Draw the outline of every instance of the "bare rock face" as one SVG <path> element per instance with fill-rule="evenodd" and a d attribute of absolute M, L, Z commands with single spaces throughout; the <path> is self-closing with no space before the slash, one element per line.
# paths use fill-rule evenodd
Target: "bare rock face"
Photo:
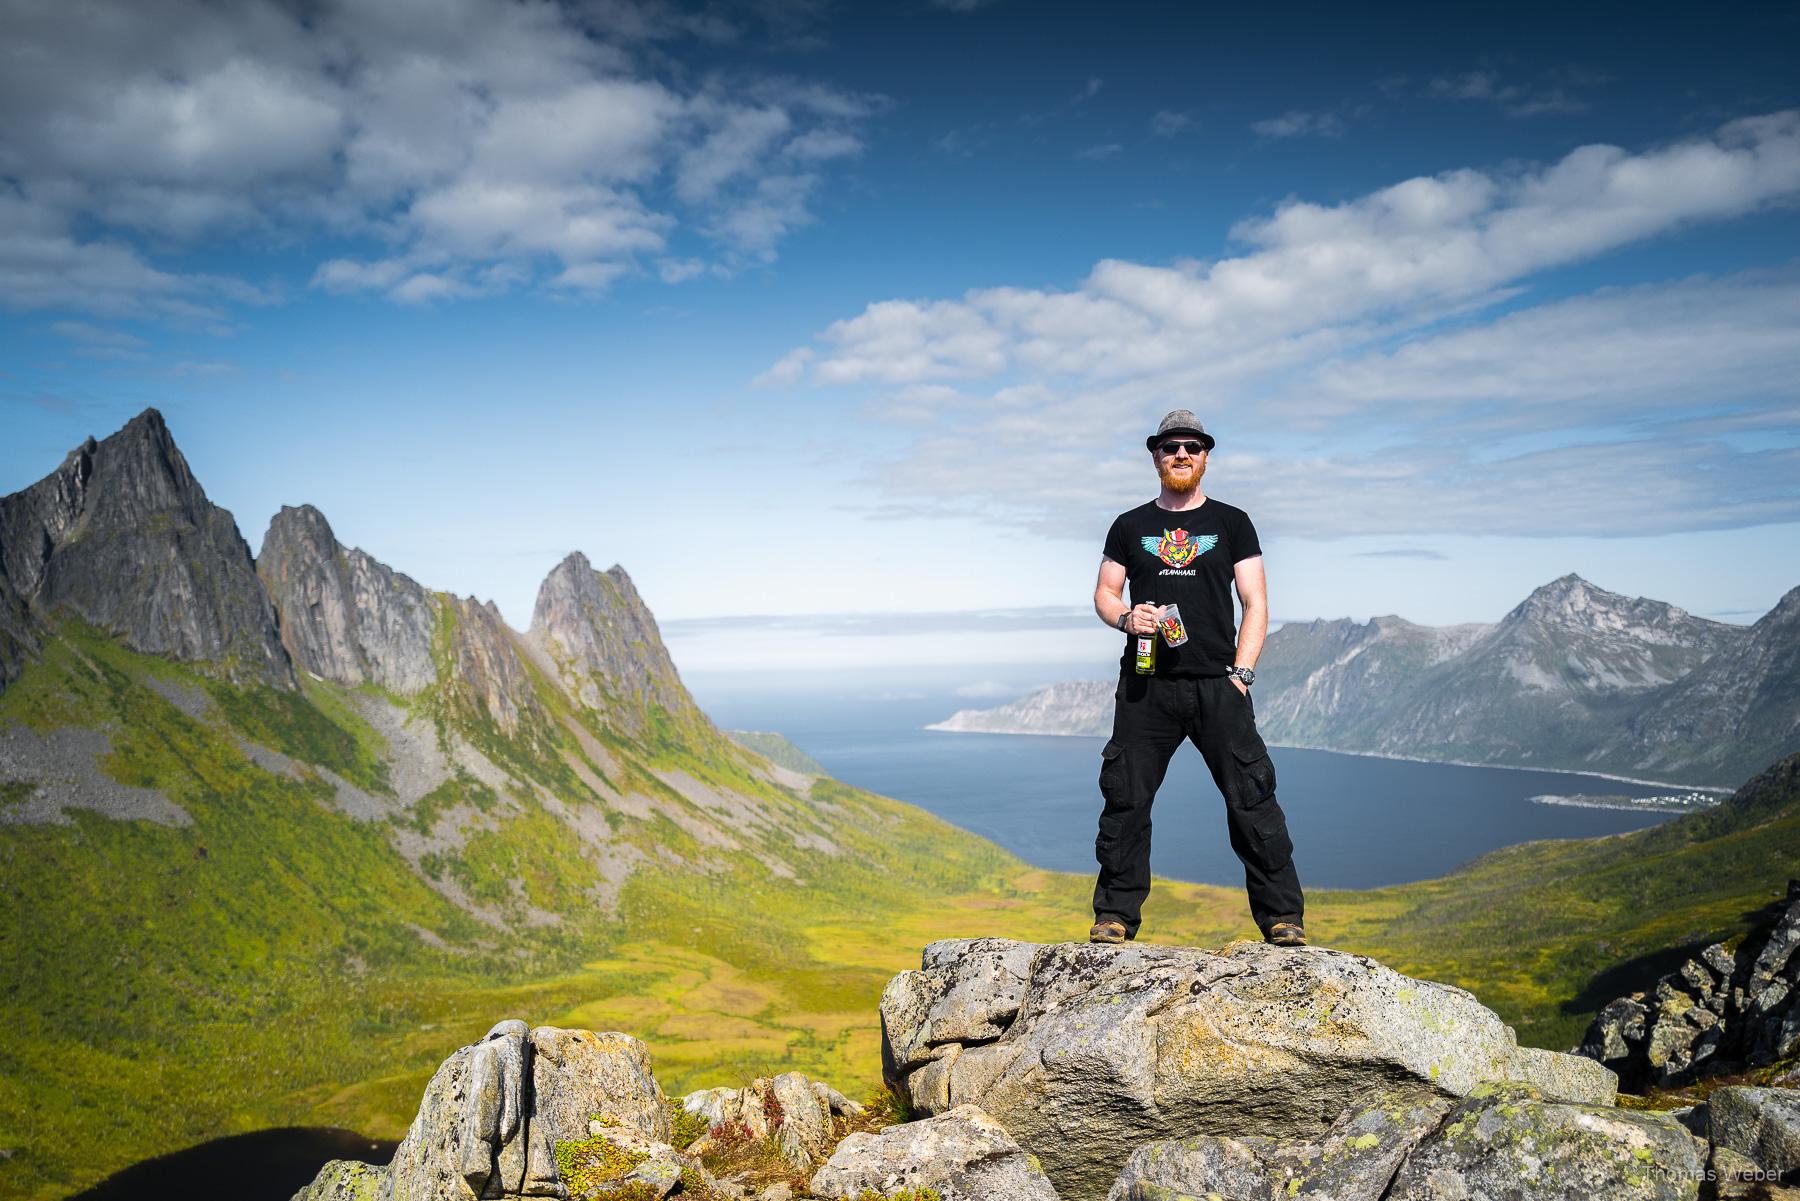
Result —
<path fill-rule="evenodd" d="M 1784 908 L 1771 927 L 1748 939 L 1733 953 L 1716 943 L 1657 982 L 1652 989 L 1620 997 L 1604 1006 L 1586 1033 L 1576 1053 L 1597 1060 L 1618 1074 L 1622 1086 L 1636 1093 L 1652 1085 L 1683 1084 L 1705 1076 L 1771 1064 L 1800 1051 L 1800 881 L 1790 881 Z"/>
<path fill-rule="evenodd" d="M 1273 1136 L 1250 1136 L 1240 1139 L 1206 1135 L 1144 1144 L 1135 1150 L 1107 1196 L 1107 1201 L 1162 1201 L 1171 1196 L 1217 1194 L 1226 1197 L 1271 1201 L 1296 1195 L 1335 1201 L 1378 1201 L 1409 1153 L 1439 1126 L 1454 1104 L 1447 1098 L 1370 1097 L 1365 1104 L 1345 1111 L 1318 1141 L 1285 1141 Z"/>
<path fill-rule="evenodd" d="M 1410 1103 L 1466 1095 L 1479 1085 L 1520 1078 L 1564 1100 L 1606 1105 L 1615 1099 L 1616 1079 L 1589 1060 L 1518 1047 L 1512 1031 L 1466 991 L 1407 978 L 1367 958 L 1326 949 L 1237 944 L 1220 951 L 1154 946 L 1035 945 L 988 939 L 947 941 L 927 947 L 921 970 L 896 976 L 881 998 L 885 1073 L 919 1113 L 934 1115 L 971 1102 L 1000 1122 L 1025 1149 L 1038 1157 L 1064 1198 L 1103 1198 L 1133 1147 L 1148 1141 L 1206 1134 L 1237 1138 L 1278 1130 L 1295 1139 L 1324 1135 L 1338 1117 L 1376 1091 Z"/>
<path fill-rule="evenodd" d="M 1631 1198 L 1646 1201 L 1687 1201 L 1698 1196 L 1706 1155 L 1706 1145 L 1667 1115 L 1546 1101 L 1527 1090 L 1503 1089 L 1465 1098 L 1410 1154 L 1385 1195 L 1388 1201 L 1460 1201 L 1475 1197 L 1528 1197 L 1554 1201 L 1589 1201 L 1594 1198 Z"/>
<path fill-rule="evenodd" d="M 1729 1086 L 1717 1089 L 1708 1096 L 1709 1134 L 1715 1147 L 1725 1148 L 1753 1162 L 1761 1171 L 1787 1183 L 1800 1183 L 1800 1093 L 1790 1088 L 1763 1088 Z"/>
<path fill-rule="evenodd" d="M 0 688 L 16 677 L 39 641 L 41 623 L 60 608 L 120 638 L 134 650 L 188 662 L 213 664 L 230 681 L 294 688 L 294 673 L 278 635 L 274 612 L 231 514 L 208 501 L 157 410 L 147 409 L 105 440 L 86 439 L 49 477 L 0 500 Z"/>
<path fill-rule="evenodd" d="M 443 682 L 449 694 L 465 704 L 485 710 L 499 728 L 508 735 L 516 734 L 527 718 L 545 717 L 516 635 L 506 625 L 494 603 L 438 594 L 448 613 L 448 678 Z"/>
<path fill-rule="evenodd" d="M 349 686 L 371 683 L 403 696 L 417 694 L 437 681 L 431 654 L 437 602 L 422 586 L 357 549 L 339 544 L 323 514 L 310 505 L 282 508 L 272 520 L 256 563 L 257 573 L 267 588 L 279 618 L 281 638 L 298 668 Z"/>
<path fill-rule="evenodd" d="M 295 1201 L 321 1201 L 367 1197 L 390 1201 L 467 1201 L 471 1198 L 562 1197 L 568 1195 L 556 1157 L 557 1143 L 610 1143 L 642 1180 L 674 1180 L 681 1170 L 698 1168 L 666 1144 L 670 1133 L 666 1099 L 653 1075 L 644 1045 L 628 1035 L 543 1027 L 530 1029 L 520 1020 L 498 1022 L 478 1044 L 459 1049 L 442 1064 L 428 1085 L 415 1119 L 386 1169 L 334 1160 Z"/>
<path fill-rule="evenodd" d="M 555 664 L 566 689 L 588 708 L 613 715 L 634 729 L 644 707 L 652 703 L 672 712 L 694 708 L 663 643 L 654 619 L 622 567 L 616 565 L 603 572 L 594 570 L 583 553 L 573 552 L 554 569 L 540 586 L 529 635 Z"/>
<path fill-rule="evenodd" d="M 945 1201 L 1056 1201 L 1058 1193 L 1037 1164 L 1000 1125 L 974 1105 L 962 1105 L 930 1119 L 889 1127 L 876 1134 L 859 1133 L 848 1136 L 810 1182 L 809 1190 L 815 1197 L 837 1200 L 934 1191 Z"/>

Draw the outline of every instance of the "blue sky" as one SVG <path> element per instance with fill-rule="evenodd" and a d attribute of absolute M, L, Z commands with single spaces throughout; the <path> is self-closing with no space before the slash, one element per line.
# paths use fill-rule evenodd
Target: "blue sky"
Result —
<path fill-rule="evenodd" d="M 375 6 L 43 3 L 0 3 L 0 492 L 41 478 L 76 443 L 157 405 L 213 499 L 233 510 L 253 549 L 280 504 L 315 503 L 340 535 L 430 586 L 491 598 L 522 629 L 540 578 L 570 549 L 630 570 L 689 669 L 764 668 L 820 651 L 842 663 L 1108 662 L 1116 640 L 1084 610 L 1110 517 L 1155 491 L 1141 439 L 1166 408 L 1193 407 L 1220 440 L 1205 490 L 1250 512 L 1264 536 L 1273 616 L 1488 621 L 1563 572 L 1724 620 L 1751 621 L 1800 580 L 1800 13 L 1790 6 L 1385 7 L 947 3 L 673 5 L 421 0 Z"/>

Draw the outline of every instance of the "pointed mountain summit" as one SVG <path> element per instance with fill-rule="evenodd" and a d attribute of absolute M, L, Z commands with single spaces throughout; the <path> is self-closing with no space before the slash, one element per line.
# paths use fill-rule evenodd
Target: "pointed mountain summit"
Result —
<path fill-rule="evenodd" d="M 594 569 L 584 554 L 572 552 L 547 576 L 539 590 L 529 636 L 553 661 L 565 687 L 583 704 L 600 711 L 618 710 L 629 716 L 652 704 L 672 713 L 694 708 L 660 636 L 656 623 L 622 566 L 615 565 L 603 572 Z"/>
<path fill-rule="evenodd" d="M 158 411 L 152 407 L 103 440 L 86 439 L 49 477 L 0 500 L 0 687 L 14 679 L 60 610 L 116 636 L 132 649 L 184 661 L 209 664 L 229 679 L 293 689 L 295 682 L 268 597 L 256 576 L 250 553 L 230 513 L 208 501 Z"/>
<path fill-rule="evenodd" d="M 281 639 L 298 667 L 322 678 L 353 686 L 369 683 L 403 696 L 415 695 L 437 682 L 431 652 L 437 617 L 433 595 L 412 579 L 389 568 L 361 550 L 340 544 L 323 514 L 311 505 L 283 506 L 271 522 L 255 566 L 279 614 Z"/>
<path fill-rule="evenodd" d="M 1692 616 L 1676 606 L 1644 598 L 1631 598 L 1602 589 L 1572 573 L 1537 588 L 1495 626 L 1490 636 L 1471 649 L 1469 660 L 1477 669 L 1504 672 L 1529 692 L 1599 695 L 1642 692 L 1675 682 L 1714 655 L 1740 642 L 1743 628 Z"/>

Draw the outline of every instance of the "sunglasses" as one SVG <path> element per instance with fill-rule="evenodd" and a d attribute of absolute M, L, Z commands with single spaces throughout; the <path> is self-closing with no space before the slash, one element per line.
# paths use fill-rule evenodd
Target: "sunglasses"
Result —
<path fill-rule="evenodd" d="M 1170 441 L 1159 444 L 1159 451 L 1164 455 L 1173 455 L 1179 451 L 1185 450 L 1191 457 L 1203 452 L 1206 448 L 1205 444 L 1198 441 Z"/>

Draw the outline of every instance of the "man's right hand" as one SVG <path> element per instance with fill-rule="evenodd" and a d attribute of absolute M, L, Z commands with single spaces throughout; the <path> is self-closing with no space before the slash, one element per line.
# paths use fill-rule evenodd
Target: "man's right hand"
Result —
<path fill-rule="evenodd" d="M 1158 623 L 1163 613 L 1163 607 L 1147 603 L 1140 603 L 1132 608 L 1127 622 L 1127 632 L 1138 635 L 1148 635 L 1156 632 Z"/>

